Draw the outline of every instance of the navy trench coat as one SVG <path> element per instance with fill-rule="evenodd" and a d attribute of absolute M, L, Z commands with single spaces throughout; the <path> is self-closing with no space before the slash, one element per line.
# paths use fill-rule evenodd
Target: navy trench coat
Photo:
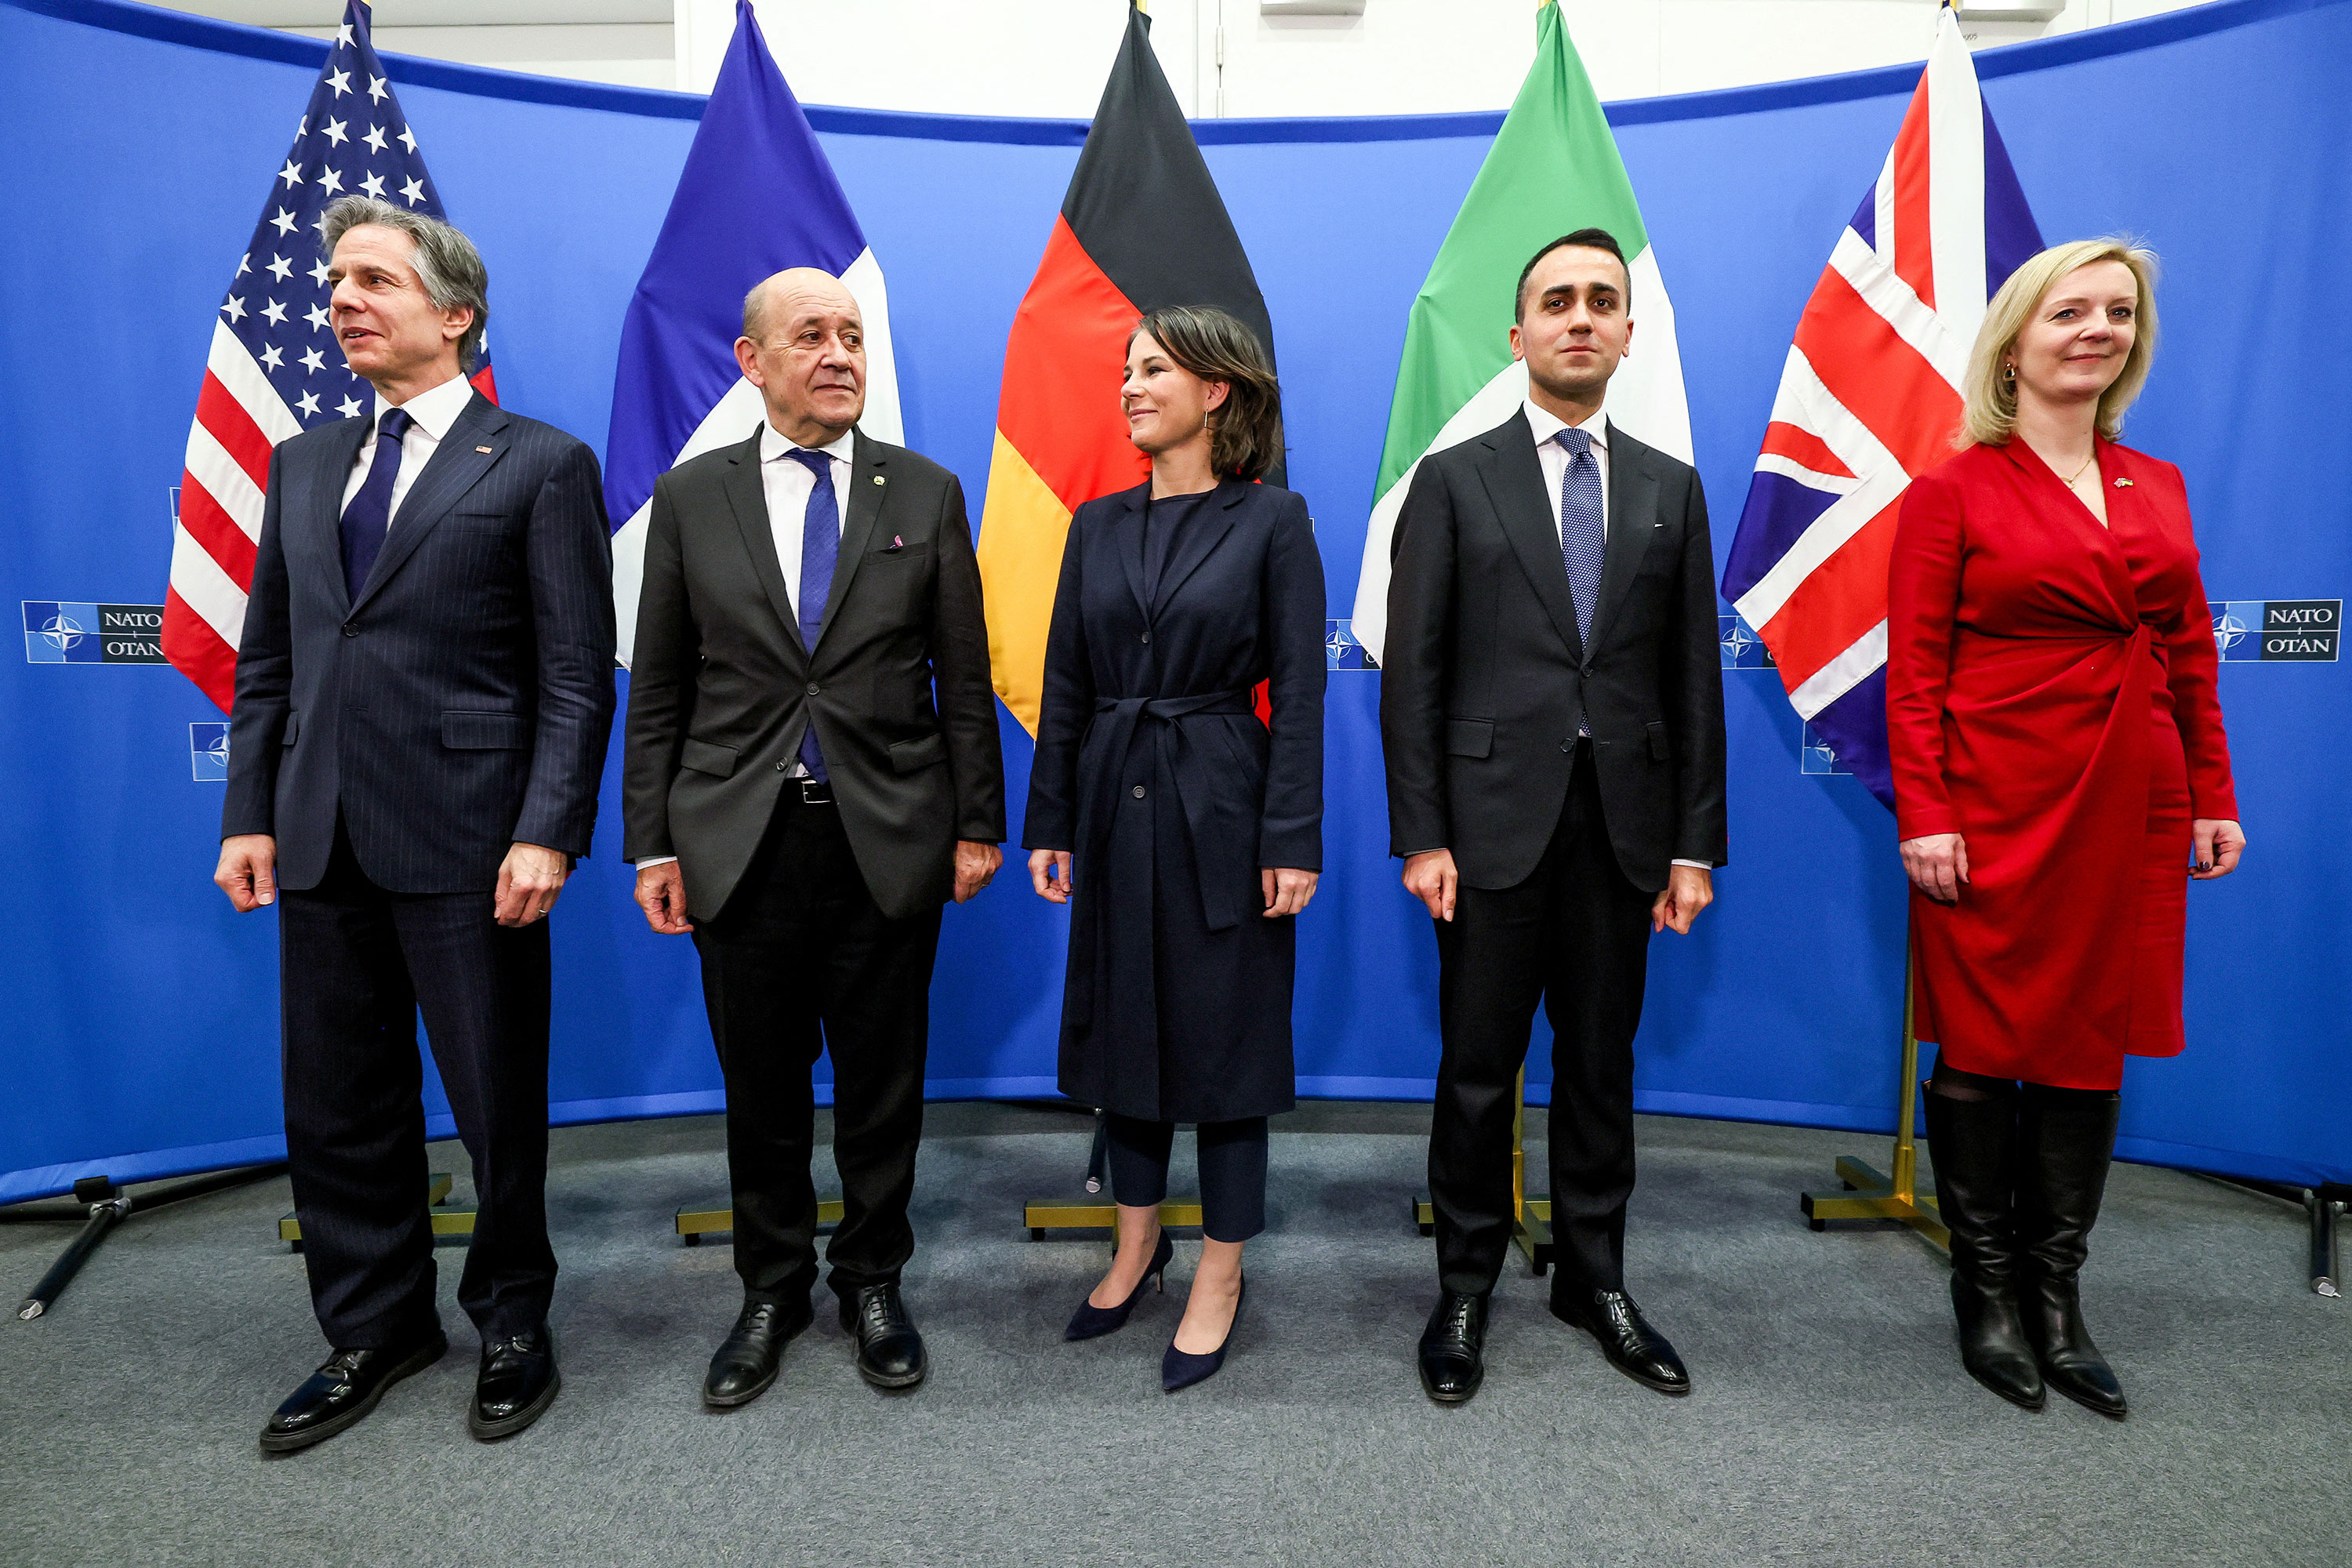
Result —
<path fill-rule="evenodd" d="M 1325 584 L 1304 498 L 1280 488 L 1228 479 L 1192 503 L 1177 497 L 1147 509 L 1148 485 L 1082 505 L 1069 529 L 1046 651 L 1043 699 L 1024 839 L 1026 847 L 1072 851 L 1075 862 L 1059 1079 L 1064 1094 L 1124 1116 L 1168 1121 L 1223 1121 L 1278 1113 L 1295 1103 L 1291 1012 L 1296 917 L 1265 918 L 1260 868 L 1321 869 Z M 1269 683 L 1270 726 L 1255 714 L 1253 689 Z M 1147 516 L 1158 537 L 1146 553 Z"/>

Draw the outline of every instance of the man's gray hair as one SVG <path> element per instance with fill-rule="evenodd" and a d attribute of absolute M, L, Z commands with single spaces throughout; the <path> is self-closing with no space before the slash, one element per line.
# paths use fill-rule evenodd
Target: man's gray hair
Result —
<path fill-rule="evenodd" d="M 469 308 L 474 311 L 472 324 L 459 343 L 460 369 L 469 375 L 475 368 L 488 316 L 487 269 L 475 246 L 465 234 L 445 221 L 374 198 L 351 195 L 335 200 L 324 211 L 322 235 L 329 258 L 348 230 L 362 226 L 383 226 L 407 236 L 412 245 L 410 260 L 429 302 L 437 310 Z"/>

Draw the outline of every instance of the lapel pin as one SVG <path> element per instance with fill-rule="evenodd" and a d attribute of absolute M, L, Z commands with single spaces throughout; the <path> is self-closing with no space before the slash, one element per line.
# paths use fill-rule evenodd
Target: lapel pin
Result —
<path fill-rule="evenodd" d="M 478 446 L 476 449 L 478 454 L 488 455 L 492 453 L 493 447 L 487 446 Z"/>
<path fill-rule="evenodd" d="M 2127 478 L 2118 477 L 2113 481 L 2115 489 L 2133 488 L 2134 481 Z"/>

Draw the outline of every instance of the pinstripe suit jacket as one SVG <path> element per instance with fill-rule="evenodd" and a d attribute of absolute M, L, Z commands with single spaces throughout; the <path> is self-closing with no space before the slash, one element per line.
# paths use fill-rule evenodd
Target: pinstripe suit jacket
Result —
<path fill-rule="evenodd" d="M 418 476 L 355 603 L 346 590 L 340 532 L 342 491 L 369 424 L 363 416 L 306 431 L 276 447 L 236 672 L 223 835 L 274 834 L 279 885 L 297 891 L 318 886 L 327 869 L 339 807 L 362 870 L 395 893 L 488 891 L 510 844 L 528 841 L 581 858 L 588 852 L 616 695 L 609 535 L 597 462 L 587 446 L 552 426 L 505 412 L 477 393 Z"/>

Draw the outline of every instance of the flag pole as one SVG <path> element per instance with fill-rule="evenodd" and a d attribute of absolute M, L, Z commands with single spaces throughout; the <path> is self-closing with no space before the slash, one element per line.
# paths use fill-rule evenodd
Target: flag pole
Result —
<path fill-rule="evenodd" d="M 1892 1174 L 1883 1174 L 1864 1160 L 1843 1155 L 1834 1163 L 1841 1188 L 1805 1192 L 1799 1204 L 1814 1231 L 1822 1231 L 1831 1220 L 1859 1220 L 1899 1223 L 1910 1226 L 1938 1249 L 1948 1251 L 1949 1237 L 1932 1197 L 1922 1197 L 1917 1189 L 1916 1118 L 1919 1056 L 1916 1020 L 1916 965 L 1910 933 L 1906 931 L 1905 988 L 1896 1125 L 1891 1158 Z"/>

